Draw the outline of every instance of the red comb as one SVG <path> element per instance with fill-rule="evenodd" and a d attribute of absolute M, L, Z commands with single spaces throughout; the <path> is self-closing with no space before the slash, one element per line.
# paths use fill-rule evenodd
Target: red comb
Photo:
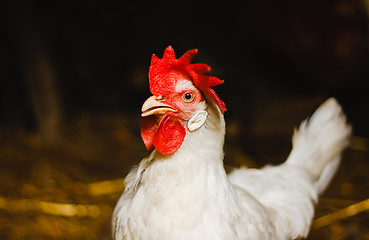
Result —
<path fill-rule="evenodd" d="M 165 50 L 162 59 L 160 59 L 154 54 L 151 60 L 151 65 L 149 71 L 149 77 L 150 91 L 155 95 L 164 95 L 168 92 L 173 91 L 177 81 L 184 78 L 193 81 L 194 85 L 210 100 L 216 103 L 222 113 L 226 111 L 225 104 L 211 88 L 223 83 L 223 81 L 215 77 L 206 75 L 211 69 L 208 65 L 200 63 L 191 64 L 192 59 L 194 58 L 198 51 L 197 49 L 193 49 L 186 52 L 178 59 L 175 58 L 175 53 L 172 47 L 168 46 Z"/>

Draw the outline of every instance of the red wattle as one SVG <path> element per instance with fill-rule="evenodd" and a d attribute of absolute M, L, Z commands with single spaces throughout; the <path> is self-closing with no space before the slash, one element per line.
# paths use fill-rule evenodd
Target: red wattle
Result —
<path fill-rule="evenodd" d="M 158 151 L 163 154 L 171 154 L 175 152 L 181 145 L 184 139 L 186 133 L 184 128 L 180 121 L 167 115 L 160 121 L 159 125 L 156 122 L 156 116 L 150 116 L 142 118 L 141 129 L 141 135 L 147 149 L 150 150 L 154 148 Z"/>
<path fill-rule="evenodd" d="M 145 145 L 147 150 L 152 150 L 153 148 L 154 137 L 157 131 L 157 126 L 158 128 L 156 121 L 156 116 L 152 115 L 153 116 L 149 116 L 142 118 L 141 125 L 141 136 Z"/>

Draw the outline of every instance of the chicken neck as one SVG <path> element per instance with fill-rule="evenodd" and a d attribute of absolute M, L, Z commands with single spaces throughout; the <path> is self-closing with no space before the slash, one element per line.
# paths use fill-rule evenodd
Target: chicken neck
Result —
<path fill-rule="evenodd" d="M 186 136 L 181 146 L 174 154 L 168 155 L 163 155 L 154 150 L 150 156 L 141 162 L 138 171 L 141 171 L 140 190 L 145 191 L 146 201 L 146 206 L 153 206 L 150 210 L 160 214 L 161 221 L 167 221 L 174 227 L 193 227 L 192 224 L 208 221 L 211 219 L 215 222 L 221 222 L 221 219 L 231 219 L 231 212 L 227 210 L 227 205 L 232 203 L 235 198 L 235 194 L 233 189 L 229 182 L 223 166 L 223 149 L 225 130 L 225 123 L 224 118 L 217 107 L 212 104 L 208 104 L 208 118 L 203 126 L 199 129 L 193 132 L 187 132 Z"/>

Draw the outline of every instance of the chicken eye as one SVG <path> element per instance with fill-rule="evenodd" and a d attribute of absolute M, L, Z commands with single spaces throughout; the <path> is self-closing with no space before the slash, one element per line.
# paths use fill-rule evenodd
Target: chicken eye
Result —
<path fill-rule="evenodd" d="M 189 92 L 186 93 L 182 95 L 184 96 L 182 97 L 185 102 L 191 102 L 194 98 L 194 97 L 193 93 Z"/>

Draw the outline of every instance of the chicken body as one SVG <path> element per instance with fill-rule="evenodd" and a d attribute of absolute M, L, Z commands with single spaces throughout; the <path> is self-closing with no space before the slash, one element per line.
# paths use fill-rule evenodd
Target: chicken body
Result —
<path fill-rule="evenodd" d="M 155 150 L 139 164 L 138 168 L 133 169 L 126 179 L 126 189 L 118 203 L 114 215 L 113 225 L 116 239 L 179 239 L 241 239 L 242 231 L 250 232 L 252 236 L 257 236 L 261 239 L 271 239 L 275 231 L 266 209 L 254 198 L 246 192 L 230 183 L 223 167 L 223 148 L 225 128 L 224 119 L 214 105 L 209 111 L 209 117 L 203 127 L 197 131 L 189 133 L 185 138 L 180 148 L 170 156 L 164 155 Z"/>
<path fill-rule="evenodd" d="M 346 147 L 351 130 L 339 105 L 334 99 L 330 99 L 317 110 L 309 121 L 303 122 L 293 138 L 293 148 L 286 162 L 278 166 L 270 166 L 259 169 L 238 169 L 227 175 L 223 166 L 223 148 L 225 132 L 225 122 L 222 112 L 216 103 L 208 99 L 199 99 L 199 106 L 193 110 L 195 116 L 200 112 L 207 111 L 203 118 L 189 117 L 180 122 L 185 130 L 184 139 L 173 153 L 164 154 L 155 149 L 134 168 L 125 179 L 125 189 L 115 208 L 112 221 L 113 238 L 117 240 L 202 240 L 206 239 L 219 240 L 264 239 L 295 239 L 307 236 L 314 213 L 314 206 L 320 193 L 325 189 L 334 175 L 339 164 L 341 151 Z M 148 112 L 159 112 L 158 107 L 143 107 L 143 117 Z M 169 104 L 160 102 L 160 106 L 168 108 Z M 160 121 L 164 118 L 160 109 Z M 159 146 L 163 151 L 167 151 L 166 147 Z M 182 108 L 168 109 L 172 112 Z M 193 122 L 201 122 L 193 127 Z M 182 94 L 182 89 L 175 88 Z M 156 98 L 163 101 L 161 96 Z M 186 111 L 187 116 L 191 111 Z"/>
<path fill-rule="evenodd" d="M 301 157 L 300 161 L 292 162 L 295 153 L 301 149 L 294 148 L 288 160 L 282 165 L 257 169 L 248 169 L 244 168 L 236 170 L 227 177 L 223 165 L 223 148 L 225 129 L 224 117 L 215 106 L 211 105 L 209 109 L 209 117 L 204 127 L 187 135 L 178 151 L 169 156 L 162 154 L 155 150 L 136 167 L 130 172 L 126 179 L 126 188 L 115 209 L 113 220 L 114 239 L 145 239 L 149 240 L 166 239 L 215 239 L 224 240 L 247 239 L 293 239 L 307 236 L 313 216 L 315 203 L 318 195 L 329 182 L 330 178 L 321 183 L 306 166 L 310 159 L 304 159 L 314 155 L 320 157 L 320 144 L 325 144 L 329 137 L 322 126 L 317 129 L 310 129 L 303 124 L 301 131 L 313 131 L 317 136 L 300 136 L 295 132 L 295 137 L 303 137 L 295 141 L 316 141 L 317 149 L 309 149 L 309 145 L 302 146 L 306 152 Z M 338 163 L 340 150 L 347 144 L 347 137 L 350 131 L 340 110 L 335 100 L 331 99 L 320 110 L 321 115 L 314 115 L 312 120 L 322 124 L 328 124 L 328 130 L 341 131 L 340 135 L 329 148 L 333 148 L 338 155 L 331 156 L 326 162 Z M 326 175 L 333 176 L 337 165 L 331 163 L 326 170 Z M 323 114 L 331 115 L 325 119 L 321 119 Z M 294 142 L 295 146 L 301 142 Z M 324 168 L 319 171 L 324 172 Z"/>

